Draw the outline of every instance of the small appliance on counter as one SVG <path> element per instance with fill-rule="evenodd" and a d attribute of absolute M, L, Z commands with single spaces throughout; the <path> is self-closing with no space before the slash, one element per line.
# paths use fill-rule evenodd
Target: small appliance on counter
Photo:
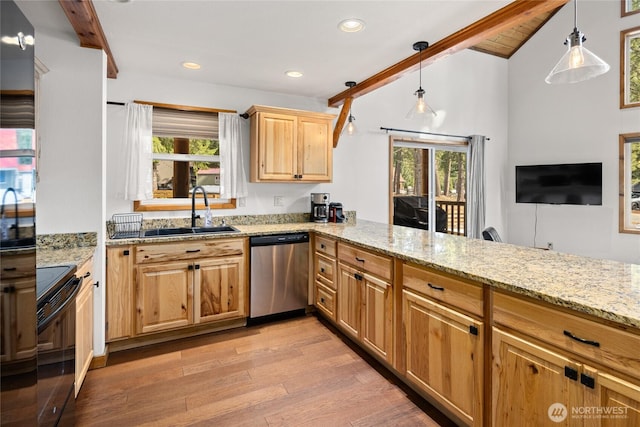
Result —
<path fill-rule="evenodd" d="M 346 219 L 343 213 L 343 208 L 342 203 L 336 202 L 329 204 L 329 222 L 342 223 L 346 221 Z"/>
<path fill-rule="evenodd" d="M 310 218 L 312 222 L 324 223 L 328 222 L 329 216 L 329 193 L 311 193 L 311 209 Z"/>

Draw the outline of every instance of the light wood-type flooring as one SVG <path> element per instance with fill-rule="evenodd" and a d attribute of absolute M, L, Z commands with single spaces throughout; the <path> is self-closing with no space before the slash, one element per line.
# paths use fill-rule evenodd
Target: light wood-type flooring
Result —
<path fill-rule="evenodd" d="M 89 371 L 76 403 L 76 426 L 97 426 L 126 427 L 135 425 L 166 426 L 194 425 L 211 426 L 453 426 L 450 421 L 396 379 L 386 370 L 313 315 L 119 352 L 110 355 L 107 367 Z"/>

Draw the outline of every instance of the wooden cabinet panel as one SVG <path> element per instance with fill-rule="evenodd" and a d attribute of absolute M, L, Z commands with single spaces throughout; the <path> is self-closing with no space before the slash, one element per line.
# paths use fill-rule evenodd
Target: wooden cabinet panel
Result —
<path fill-rule="evenodd" d="M 134 305 L 135 297 L 133 287 L 133 246 L 116 246 L 114 247 L 107 247 L 106 251 L 107 255 L 106 276 L 107 281 L 106 298 L 106 315 L 107 319 L 106 332 L 106 342 L 118 339 L 131 337 L 134 333 Z"/>
<path fill-rule="evenodd" d="M 320 281 L 325 285 L 330 288 L 335 289 L 336 269 L 336 260 L 324 256 L 320 254 L 316 254 L 315 259 L 315 263 L 316 279 Z"/>
<path fill-rule="evenodd" d="M 195 266 L 195 274 L 194 307 L 195 311 L 194 322 L 198 323 L 245 316 L 244 275 L 244 257 L 239 257 L 198 261 Z"/>
<path fill-rule="evenodd" d="M 75 371 L 75 396 L 77 397 L 89 367 L 93 358 L 93 317 L 94 313 L 93 306 L 93 281 L 90 275 L 83 282 L 82 287 L 76 298 L 76 348 Z M 88 270 L 88 265 L 79 270 L 79 276 L 84 277 Z M 92 264 L 91 262 L 86 264 Z"/>
<path fill-rule="evenodd" d="M 259 132 L 258 157 L 258 175 L 261 180 L 291 180 L 298 172 L 298 151 L 296 142 L 298 137 L 297 132 L 297 118 L 294 116 L 270 113 L 261 113 L 259 120 L 260 134 Z"/>
<path fill-rule="evenodd" d="M 193 265 L 188 262 L 176 262 L 167 264 L 138 266 L 137 297 L 137 312 L 136 333 L 142 333 L 154 332 L 186 326 L 193 323 Z"/>
<path fill-rule="evenodd" d="M 509 425 L 528 426 L 558 425 L 572 425 L 568 416 L 563 424 L 551 422 L 548 411 L 552 404 L 562 403 L 570 411 L 572 407 L 579 407 L 583 404 L 582 389 L 578 382 L 568 377 L 573 375 L 578 376 L 582 366 L 557 353 L 502 331 L 493 327 L 493 406 L 493 425 L 497 427 Z"/>
<path fill-rule="evenodd" d="M 337 289 L 337 323 L 348 333 L 356 338 L 359 337 L 361 318 L 361 280 L 356 279 L 359 274 L 355 269 L 339 263 L 339 281 Z"/>
<path fill-rule="evenodd" d="M 388 256 L 371 252 L 345 243 L 339 242 L 338 245 L 338 257 L 339 261 L 347 263 L 369 273 L 373 274 L 389 281 L 392 279 L 392 258 Z"/>
<path fill-rule="evenodd" d="M 316 286 L 315 305 L 323 314 L 333 321 L 336 321 L 336 290 L 331 289 L 319 282 L 316 282 Z"/>
<path fill-rule="evenodd" d="M 182 260 L 195 260 L 213 257 L 225 257 L 239 255 L 243 255 L 244 251 L 244 244 L 242 239 L 214 239 L 210 240 L 203 240 L 195 242 L 179 242 L 138 245 L 135 250 L 136 254 L 136 264 L 142 264 L 160 262 L 168 262 Z"/>
<path fill-rule="evenodd" d="M 585 425 L 592 425 L 604 427 L 617 427 L 640 426 L 640 386 L 621 379 L 613 375 L 601 372 L 587 366 L 583 368 L 587 375 L 594 379 L 595 389 L 584 389 L 585 397 L 584 408 L 601 408 L 605 412 L 594 420 L 585 421 Z"/>
<path fill-rule="evenodd" d="M 32 276 L 20 279 L 13 280 L 4 283 L 9 283 L 15 288 L 10 295 L 10 318 L 12 332 L 16 334 L 11 339 L 12 348 L 11 352 L 13 360 L 33 357 L 37 348 L 35 332 L 36 328 L 36 308 L 34 304 L 36 300 L 36 278 Z"/>
<path fill-rule="evenodd" d="M 392 362 L 392 331 L 393 297 L 391 284 L 364 273 L 362 282 L 363 302 L 363 310 L 361 338 L 364 344 L 377 354 L 383 359 Z"/>
<path fill-rule="evenodd" d="M 298 170 L 305 181 L 317 181 L 321 182 L 331 180 L 332 174 L 332 157 L 331 155 L 332 145 L 328 143 L 331 133 L 331 122 L 324 119 L 317 119 L 304 117 L 300 117 L 298 123 Z"/>
<path fill-rule="evenodd" d="M 402 314 L 406 348 L 405 359 L 407 379 L 445 406 L 468 425 L 482 426 L 483 378 L 483 323 L 424 297 L 409 290 L 403 289 L 402 296 Z"/>
<path fill-rule="evenodd" d="M 316 234 L 314 239 L 315 241 L 315 252 L 323 254 L 331 258 L 335 258 L 337 253 L 336 246 L 336 241 L 332 239 L 326 237 L 320 236 Z"/>

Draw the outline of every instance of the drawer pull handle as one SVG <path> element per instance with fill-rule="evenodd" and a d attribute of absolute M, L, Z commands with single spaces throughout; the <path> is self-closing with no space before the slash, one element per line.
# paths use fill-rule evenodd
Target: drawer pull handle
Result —
<path fill-rule="evenodd" d="M 572 380 L 577 381 L 578 377 L 578 371 L 570 367 L 566 366 L 565 365 L 564 371 L 564 375 L 568 378 Z"/>
<path fill-rule="evenodd" d="M 192 250 L 186 250 L 186 253 L 197 253 L 201 251 L 200 249 L 196 249 Z"/>
<path fill-rule="evenodd" d="M 4 271 L 15 271 L 18 269 L 15 267 L 10 267 L 6 268 L 3 268 Z"/>
<path fill-rule="evenodd" d="M 90 277 L 91 273 L 90 272 L 86 272 L 84 276 L 83 277 L 83 278 L 87 278 Z"/>
<path fill-rule="evenodd" d="M 600 347 L 600 343 L 596 341 L 586 339 L 575 336 L 574 334 L 566 330 L 563 331 L 563 332 L 565 336 L 566 336 L 576 341 L 580 342 L 584 344 L 589 345 L 596 347 Z"/>
<path fill-rule="evenodd" d="M 320 301 L 322 304 L 325 304 L 325 300 L 323 296 L 322 298 L 321 296 Z"/>
<path fill-rule="evenodd" d="M 363 280 L 363 276 L 357 273 L 354 273 L 354 278 L 359 281 Z"/>
<path fill-rule="evenodd" d="M 320 244 L 321 249 L 326 249 L 326 246 L 324 244 Z"/>
<path fill-rule="evenodd" d="M 580 375 L 580 382 L 587 387 L 593 389 L 595 388 L 595 380 L 593 377 L 586 375 L 582 372 Z"/>
<path fill-rule="evenodd" d="M 443 291 L 446 289 L 443 287 L 439 287 L 434 285 L 430 283 L 428 283 L 429 288 L 434 289 L 432 290 Z"/>
<path fill-rule="evenodd" d="M 365 261 L 365 259 L 360 258 L 356 256 L 355 259 L 356 261 L 364 263 Z"/>
<path fill-rule="evenodd" d="M 325 269 L 324 268 L 320 268 L 320 270 L 323 274 L 325 271 Z"/>

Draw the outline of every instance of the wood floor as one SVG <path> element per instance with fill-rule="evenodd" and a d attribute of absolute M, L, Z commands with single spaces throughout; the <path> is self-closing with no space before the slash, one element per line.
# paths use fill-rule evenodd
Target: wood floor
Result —
<path fill-rule="evenodd" d="M 196 425 L 207 426 L 449 426 L 454 425 L 440 413 L 401 384 L 395 384 L 390 373 L 373 361 L 375 368 L 365 361 L 361 352 L 344 342 L 343 338 L 312 315 L 300 318 L 171 342 L 112 354 L 107 367 L 89 371 L 76 403 L 76 426 L 102 426 L 123 427 L 135 425 L 166 426 Z"/>

